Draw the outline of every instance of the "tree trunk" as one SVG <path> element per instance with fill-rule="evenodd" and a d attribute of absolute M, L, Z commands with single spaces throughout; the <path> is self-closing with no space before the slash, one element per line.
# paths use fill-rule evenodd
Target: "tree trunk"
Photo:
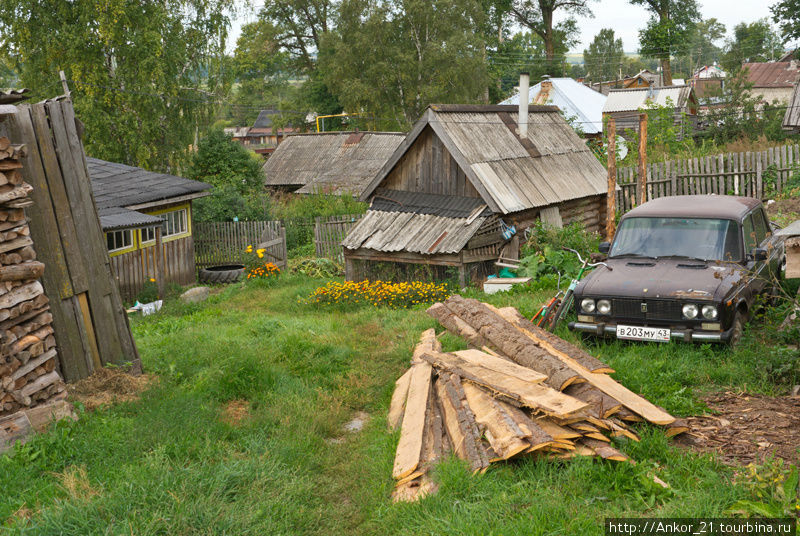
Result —
<path fill-rule="evenodd" d="M 672 86 L 672 79 L 670 58 L 668 57 L 666 58 L 662 58 L 661 61 L 663 84 L 665 86 Z"/>

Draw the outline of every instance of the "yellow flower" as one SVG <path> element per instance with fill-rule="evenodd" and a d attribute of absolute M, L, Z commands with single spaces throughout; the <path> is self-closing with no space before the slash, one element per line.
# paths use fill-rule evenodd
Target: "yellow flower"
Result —
<path fill-rule="evenodd" d="M 156 282 L 156 279 L 151 277 L 149 280 L 151 282 Z"/>
<path fill-rule="evenodd" d="M 258 258 L 262 258 L 264 257 L 264 253 L 260 251 L 258 252 L 257 253 Z"/>

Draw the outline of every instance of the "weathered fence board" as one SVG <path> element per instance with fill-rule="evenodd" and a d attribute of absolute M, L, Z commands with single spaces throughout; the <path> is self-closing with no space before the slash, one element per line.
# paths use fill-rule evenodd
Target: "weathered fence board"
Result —
<path fill-rule="evenodd" d="M 738 195 L 762 198 L 782 191 L 795 171 L 795 166 L 800 160 L 800 145 L 787 145 L 779 147 L 773 147 L 761 152 L 730 153 L 680 160 L 647 164 L 647 199 L 673 195 L 692 195 L 701 194 Z M 637 170 L 634 166 L 617 169 L 617 181 L 620 189 L 617 195 L 617 211 L 625 212 L 635 207 L 637 196 Z"/>
<path fill-rule="evenodd" d="M 265 248 L 264 257 L 283 270 L 287 268 L 286 232 L 280 221 L 242 221 L 240 222 L 194 222 L 193 227 L 195 258 L 198 269 L 216 265 L 239 264 L 245 262 L 247 245 L 256 249 Z"/>
<path fill-rule="evenodd" d="M 363 216 L 360 214 L 352 214 L 327 217 L 317 217 L 315 221 L 314 234 L 314 241 L 316 256 L 336 260 L 340 262 L 344 262 L 343 255 L 343 250 L 341 243 L 352 228 L 359 220 Z"/>

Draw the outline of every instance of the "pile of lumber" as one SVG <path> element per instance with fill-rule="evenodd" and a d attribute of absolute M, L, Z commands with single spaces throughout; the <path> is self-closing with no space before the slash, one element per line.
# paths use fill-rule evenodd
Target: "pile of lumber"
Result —
<path fill-rule="evenodd" d="M 22 178 L 20 159 L 25 156 L 25 146 L 12 145 L 6 137 L 0 137 L 0 417 L 66 396 L 65 386 L 57 371 L 57 354 L 50 310 L 40 279 L 44 271 L 44 265 L 37 261 L 24 208 L 32 203 L 28 197 L 32 189 Z"/>
<path fill-rule="evenodd" d="M 433 329 L 424 332 L 413 353 L 411 368 L 397 380 L 388 418 L 390 429 L 401 428 L 393 472 L 396 483 L 393 499 L 411 501 L 436 490 L 428 472 L 435 462 L 451 451 L 458 457 L 467 461 L 474 472 L 484 472 L 490 463 L 520 456 L 566 459 L 576 456 L 593 456 L 616 461 L 630 461 L 624 453 L 614 447 L 611 437 L 623 437 L 636 441 L 640 440 L 629 424 L 644 421 L 665 427 L 668 436 L 686 432 L 686 424 L 626 388 L 611 377 L 612 369 L 581 349 L 534 325 L 513 308 L 498 309 L 479 301 L 453 296 L 445 302 L 433 305 L 428 311 L 444 328 L 467 341 L 472 349 L 448 353 L 443 351 Z"/>

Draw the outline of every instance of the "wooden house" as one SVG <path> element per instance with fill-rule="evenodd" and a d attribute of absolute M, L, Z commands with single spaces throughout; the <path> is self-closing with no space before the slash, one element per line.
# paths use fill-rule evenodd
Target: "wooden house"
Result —
<path fill-rule="evenodd" d="M 770 104 L 777 102 L 786 106 L 792 98 L 794 87 L 800 76 L 800 62 L 793 60 L 784 62 L 743 63 L 742 68 L 747 72 L 747 81 L 753 86 L 750 93 L 765 103 Z"/>
<path fill-rule="evenodd" d="M 457 270 L 461 282 L 479 278 L 494 270 L 494 262 L 502 255 L 513 259 L 518 253 L 518 241 L 512 238 L 512 226 L 517 237 L 540 218 L 555 224 L 581 222 L 589 231 L 602 231 L 605 217 L 607 182 L 605 169 L 554 106 L 528 106 L 528 99 L 521 99 L 520 106 L 488 105 L 434 105 L 429 107 L 363 192 L 360 199 L 371 202 L 370 208 L 343 241 L 347 279 L 359 279 L 369 275 L 375 261 L 412 265 L 418 264 Z"/>
<path fill-rule="evenodd" d="M 148 280 L 158 278 L 161 272 L 165 283 L 190 284 L 196 280 L 194 248 L 192 233 L 192 200 L 209 194 L 210 184 L 171 175 L 151 172 L 139 168 L 92 158 L 86 158 L 93 192 L 113 269 L 123 298 L 132 301 Z"/>
<path fill-rule="evenodd" d="M 655 88 L 626 89 L 610 90 L 603 109 L 603 118 L 614 117 L 616 124 L 616 131 L 623 135 L 628 131 L 639 132 L 639 116 L 641 112 L 652 106 L 670 106 L 674 107 L 675 124 L 680 126 L 683 134 L 691 134 L 695 124 L 699 106 L 692 87 L 685 86 L 670 86 Z"/>
<path fill-rule="evenodd" d="M 314 134 L 305 134 L 290 136 L 277 148 L 264 165 L 265 183 L 267 187 L 304 194 L 318 193 L 334 195 L 351 195 L 358 197 L 404 139 L 404 133 L 386 132 L 327 132 Z"/>

